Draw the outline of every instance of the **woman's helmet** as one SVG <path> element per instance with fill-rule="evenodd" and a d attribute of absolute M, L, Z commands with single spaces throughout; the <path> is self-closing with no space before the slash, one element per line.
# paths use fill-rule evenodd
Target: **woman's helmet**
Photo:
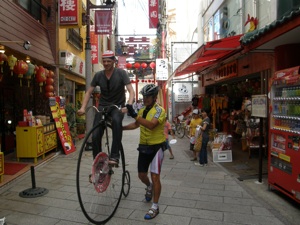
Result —
<path fill-rule="evenodd" d="M 142 94 L 144 96 L 156 96 L 158 93 L 159 87 L 153 84 L 148 84 L 144 86 L 140 92 L 140 94 Z"/>

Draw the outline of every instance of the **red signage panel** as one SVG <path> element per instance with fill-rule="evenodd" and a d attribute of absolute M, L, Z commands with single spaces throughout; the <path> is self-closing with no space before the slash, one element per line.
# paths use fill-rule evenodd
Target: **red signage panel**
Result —
<path fill-rule="evenodd" d="M 149 0 L 149 28 L 157 28 L 158 22 L 158 0 Z"/>
<path fill-rule="evenodd" d="M 91 50 L 92 64 L 97 64 L 99 63 L 98 54 L 98 37 L 95 33 L 95 27 L 96 26 L 92 25 L 90 27 L 90 34 Z"/>
<path fill-rule="evenodd" d="M 110 10 L 96 10 L 95 13 L 95 34 L 112 34 L 112 11 Z"/>
<path fill-rule="evenodd" d="M 79 0 L 59 0 L 59 21 L 60 25 L 77 25 L 79 20 L 79 10 L 78 3 L 79 5 Z"/>
<path fill-rule="evenodd" d="M 55 122 L 56 127 L 62 146 L 64 150 L 65 154 L 67 154 L 71 153 L 75 151 L 75 146 L 72 140 L 72 139 L 68 125 L 68 124 L 65 111 L 65 98 L 60 97 L 56 96 L 58 97 L 50 97 L 49 99 L 49 103 L 53 118 Z"/>

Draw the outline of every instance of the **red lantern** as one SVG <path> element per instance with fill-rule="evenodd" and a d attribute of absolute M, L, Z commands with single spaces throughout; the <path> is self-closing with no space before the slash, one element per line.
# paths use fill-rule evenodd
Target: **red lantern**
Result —
<path fill-rule="evenodd" d="M 150 66 L 150 68 L 154 69 L 155 67 L 155 63 L 153 62 L 151 62 L 149 66 Z"/>
<path fill-rule="evenodd" d="M 34 74 L 35 66 L 33 64 L 29 63 L 28 64 L 28 71 L 24 74 L 25 76 L 26 81 L 27 79 L 28 88 L 30 85 L 30 80 L 33 74 Z"/>
<path fill-rule="evenodd" d="M 47 92 L 46 91 L 45 96 L 49 98 L 49 97 L 53 97 L 54 95 L 54 93 L 52 92 Z"/>
<path fill-rule="evenodd" d="M 2 66 L 5 61 L 7 61 L 7 57 L 4 53 L 0 53 L 0 61 L 1 69 L 1 73 L 3 73 L 3 69 Z"/>
<path fill-rule="evenodd" d="M 53 78 L 54 76 L 54 72 L 50 70 L 49 71 L 49 75 L 48 76 L 49 78 Z"/>
<path fill-rule="evenodd" d="M 127 69 L 131 69 L 132 68 L 132 64 L 130 63 L 126 63 L 126 67 Z"/>
<path fill-rule="evenodd" d="M 148 82 L 151 83 L 151 80 L 149 78 Z"/>
<path fill-rule="evenodd" d="M 53 92 L 54 88 L 52 85 L 46 85 L 45 87 L 45 91 L 48 92 Z"/>
<path fill-rule="evenodd" d="M 139 63 L 135 63 L 134 66 L 136 69 L 140 68 L 140 64 Z"/>
<path fill-rule="evenodd" d="M 49 76 L 46 80 L 46 85 L 52 85 L 54 82 L 53 78 L 49 78 Z"/>
<path fill-rule="evenodd" d="M 147 66 L 147 63 L 142 63 L 141 66 L 143 69 L 147 68 L 148 64 Z"/>
<path fill-rule="evenodd" d="M 45 75 L 47 79 L 49 76 L 49 70 L 47 69 L 45 69 Z"/>
<path fill-rule="evenodd" d="M 39 68 L 36 75 L 36 80 L 39 84 L 40 88 L 40 92 L 42 92 L 42 91 L 41 87 L 43 86 L 43 82 L 47 81 L 46 80 L 46 72 L 44 67 L 43 66 L 39 66 Z"/>
<path fill-rule="evenodd" d="M 14 67 L 13 72 L 18 75 L 18 78 L 20 78 L 20 82 L 20 86 L 22 86 L 22 82 L 21 80 L 23 77 L 23 75 L 27 73 L 28 69 L 28 64 L 22 60 L 18 60 Z"/>

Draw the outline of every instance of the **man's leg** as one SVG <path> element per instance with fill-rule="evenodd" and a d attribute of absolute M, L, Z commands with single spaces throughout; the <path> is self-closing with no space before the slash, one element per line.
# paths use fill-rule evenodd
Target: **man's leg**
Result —
<path fill-rule="evenodd" d="M 112 135 L 113 141 L 112 139 L 111 155 L 110 157 L 115 159 L 119 159 L 120 155 L 119 150 L 120 152 L 121 147 L 122 135 L 123 132 L 122 127 L 122 123 L 124 116 L 125 115 L 118 110 L 119 109 L 115 109 L 111 112 L 112 122 L 112 129 L 113 137 Z"/>
<path fill-rule="evenodd" d="M 95 129 L 93 132 L 92 137 L 92 142 L 93 154 L 93 158 L 95 158 L 96 157 L 98 153 L 102 151 L 101 147 L 101 143 L 103 134 L 103 129 L 100 125 L 99 129 Z M 94 126 L 99 123 L 99 122 L 101 118 L 100 112 L 95 115 L 93 126 Z"/>
<path fill-rule="evenodd" d="M 153 186 L 153 203 L 159 204 L 158 203 L 161 192 L 161 187 L 160 176 L 159 174 L 151 173 L 151 178 Z"/>

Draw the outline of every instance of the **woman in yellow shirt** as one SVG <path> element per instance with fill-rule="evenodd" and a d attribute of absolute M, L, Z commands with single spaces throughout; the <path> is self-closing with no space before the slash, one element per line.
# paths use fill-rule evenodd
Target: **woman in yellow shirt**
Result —
<path fill-rule="evenodd" d="M 196 131 L 196 127 L 201 124 L 202 120 L 200 117 L 199 109 L 195 109 L 193 110 L 192 119 L 190 123 L 190 150 L 192 150 L 193 152 L 194 157 L 190 160 L 193 161 L 197 161 L 197 152 L 194 151 L 194 148 L 196 137 L 195 138 Z"/>

